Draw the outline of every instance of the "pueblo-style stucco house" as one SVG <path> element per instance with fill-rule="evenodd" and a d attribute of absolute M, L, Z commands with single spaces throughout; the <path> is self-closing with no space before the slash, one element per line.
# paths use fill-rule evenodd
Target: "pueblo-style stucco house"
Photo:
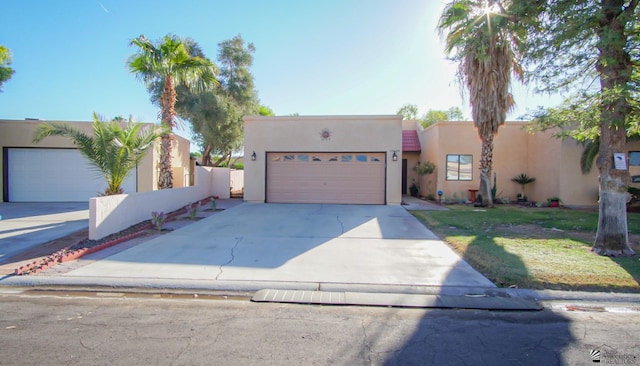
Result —
<path fill-rule="evenodd" d="M 245 186 L 244 199 L 249 202 L 300 203 L 400 204 L 403 196 L 414 182 L 419 185 L 421 196 L 434 195 L 440 189 L 447 198 L 470 199 L 479 185 L 480 140 L 472 122 L 439 122 L 425 129 L 416 121 L 402 121 L 400 116 L 327 116 L 245 117 Z M 493 170 L 496 174 L 497 196 L 514 201 L 522 188 L 510 179 L 523 172 L 537 180 L 526 186 L 526 193 L 531 202 L 544 202 L 551 197 L 560 197 L 565 205 L 582 206 L 596 206 L 598 196 L 598 172 L 595 166 L 587 176 L 581 173 L 579 163 L 582 146 L 574 141 L 554 139 L 551 132 L 528 133 L 525 122 L 508 122 L 501 127 L 494 141 Z M 640 178 L 640 141 L 627 144 L 626 155 L 630 172 L 636 183 Z M 437 167 L 432 175 L 419 177 L 412 169 L 420 161 L 432 161 Z"/>
<path fill-rule="evenodd" d="M 3 202 L 87 201 L 106 188 L 105 178 L 89 166 L 87 161 L 68 138 L 54 136 L 48 137 L 36 145 L 32 141 L 36 127 L 45 121 L 35 120 L 0 120 L 0 168 L 2 172 L 1 188 Z M 124 193 L 143 192 L 157 189 L 157 170 L 155 164 L 158 160 L 159 145 L 151 149 L 126 180 L 123 185 Z M 191 175 L 189 149 L 189 141 L 175 134 L 173 157 L 173 165 L 174 187 L 188 186 Z M 62 122 L 90 134 L 92 130 L 92 122 Z"/>

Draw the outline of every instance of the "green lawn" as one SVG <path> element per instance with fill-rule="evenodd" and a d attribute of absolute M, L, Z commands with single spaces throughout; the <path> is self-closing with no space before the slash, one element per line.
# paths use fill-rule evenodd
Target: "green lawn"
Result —
<path fill-rule="evenodd" d="M 521 288 L 591 290 L 614 290 L 640 292 L 640 256 L 629 258 L 611 258 L 598 256 L 590 251 L 597 226 L 598 214 L 594 212 L 549 208 L 525 208 L 499 205 L 493 209 L 478 209 L 464 205 L 452 205 L 448 211 L 413 211 L 416 217 L 450 245 L 469 263 L 500 287 L 516 286 Z M 628 224 L 632 234 L 640 234 L 640 214 L 629 214 Z M 634 246 L 635 251 L 640 253 L 640 247 Z"/>

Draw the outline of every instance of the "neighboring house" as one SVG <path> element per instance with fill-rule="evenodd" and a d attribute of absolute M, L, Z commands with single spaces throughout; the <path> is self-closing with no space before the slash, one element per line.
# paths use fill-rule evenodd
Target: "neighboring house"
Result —
<path fill-rule="evenodd" d="M 472 190 L 478 190 L 481 141 L 472 122 L 440 122 L 423 129 L 418 121 L 402 121 L 400 116 L 317 116 L 257 117 L 245 117 L 245 200 L 251 202 L 294 203 L 335 203 L 400 204 L 402 194 L 407 194 L 413 182 L 419 183 L 421 195 L 435 194 L 440 189 L 448 198 L 470 199 Z M 515 200 L 521 187 L 510 179 L 522 172 L 536 178 L 536 182 L 528 185 L 525 190 L 530 202 L 544 202 L 551 197 L 560 197 L 565 205 L 582 206 L 596 206 L 598 197 L 598 169 L 594 166 L 590 174 L 582 175 L 579 162 L 583 146 L 572 140 L 560 140 L 553 137 L 551 132 L 528 133 L 525 122 L 508 122 L 501 127 L 494 141 L 493 171 L 496 175 L 498 197 Z M 631 175 L 640 182 L 640 141 L 627 144 L 626 154 Z M 419 162 L 432 161 L 436 166 L 434 173 L 421 179 L 412 169 Z"/>
<path fill-rule="evenodd" d="M 0 168 L 2 172 L 2 180 L 0 184 L 3 202 L 86 201 L 106 188 L 104 177 L 89 166 L 87 161 L 75 147 L 70 139 L 56 136 L 48 137 L 36 145 L 32 142 L 35 129 L 43 120 L 0 120 Z M 157 170 L 154 162 L 158 162 L 159 146 L 150 150 L 136 169 L 123 185 L 125 193 L 150 191 L 157 188 Z M 189 161 L 189 141 L 179 136 L 174 136 L 174 187 L 189 186 L 191 171 Z M 61 121 L 88 133 L 92 132 L 92 122 L 71 122 Z"/>

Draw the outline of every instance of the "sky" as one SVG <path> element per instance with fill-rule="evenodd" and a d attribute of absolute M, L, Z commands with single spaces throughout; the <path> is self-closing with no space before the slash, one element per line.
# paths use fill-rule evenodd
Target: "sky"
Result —
<path fill-rule="evenodd" d="M 12 50 L 14 77 L 4 84 L 0 99 L 0 119 L 35 118 L 52 121 L 89 121 L 94 111 L 107 118 L 122 116 L 143 122 L 158 122 L 158 108 L 151 103 L 144 84 L 128 71 L 126 61 L 137 50 L 130 46 L 130 40 L 142 34 L 154 41 L 170 33 L 197 41 L 208 57 L 215 61 L 219 43 L 239 34 L 256 48 L 252 70 L 261 104 L 267 105 L 278 115 L 356 115 L 395 114 L 403 104 L 417 104 L 421 114 L 430 109 L 447 109 L 453 106 L 461 107 L 466 117 L 470 117 L 470 108 L 455 79 L 456 64 L 446 59 L 442 40 L 435 28 L 444 4 L 441 0 L 175 0 L 3 0 L 0 44 Z M 560 96 L 536 95 L 532 88 L 515 85 L 513 89 L 517 108 L 508 116 L 513 121 L 538 106 L 554 106 L 561 102 Z M 177 132 L 188 138 L 188 131 Z"/>

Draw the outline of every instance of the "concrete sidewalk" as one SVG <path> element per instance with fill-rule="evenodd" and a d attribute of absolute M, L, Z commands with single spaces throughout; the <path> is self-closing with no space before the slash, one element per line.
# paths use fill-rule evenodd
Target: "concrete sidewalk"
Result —
<path fill-rule="evenodd" d="M 106 258 L 63 274 L 11 277 L 1 280 L 0 285 L 66 285 L 208 289 L 253 291 L 268 288 L 339 291 L 368 291 L 418 293 L 445 288 L 459 289 L 494 288 L 492 283 L 471 267 L 403 208 L 398 206 L 252 204 L 244 203 Z"/>

